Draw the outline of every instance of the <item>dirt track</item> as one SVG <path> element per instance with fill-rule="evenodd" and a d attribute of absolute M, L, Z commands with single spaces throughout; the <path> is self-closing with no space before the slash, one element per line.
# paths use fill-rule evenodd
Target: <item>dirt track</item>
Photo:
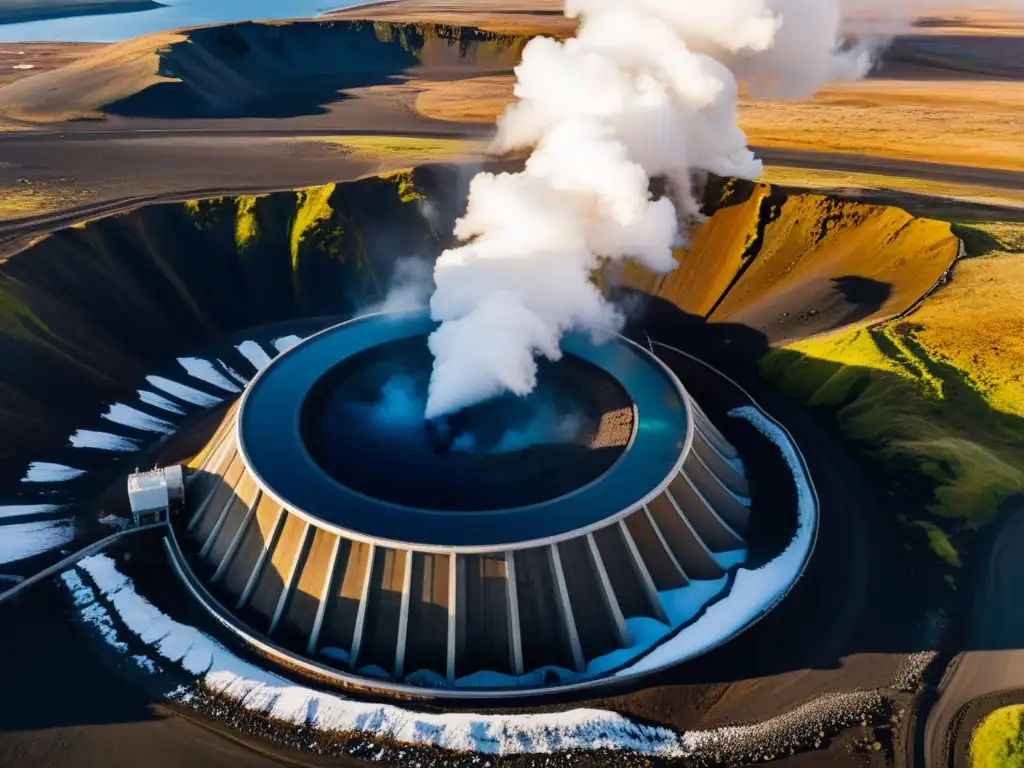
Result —
<path fill-rule="evenodd" d="M 986 566 L 979 571 L 967 648 L 954 662 L 944 678 L 939 690 L 939 698 L 929 713 L 924 729 L 925 768 L 947 768 L 956 759 L 952 753 L 953 727 L 970 730 L 975 722 L 957 723 L 959 712 L 973 701 L 992 694 L 1024 688 L 1024 612 L 1021 608 L 1019 586 L 1024 578 L 1024 560 L 1019 555 L 1024 542 L 1024 502 L 1018 502 L 993 537 L 991 551 L 978 560 Z"/>

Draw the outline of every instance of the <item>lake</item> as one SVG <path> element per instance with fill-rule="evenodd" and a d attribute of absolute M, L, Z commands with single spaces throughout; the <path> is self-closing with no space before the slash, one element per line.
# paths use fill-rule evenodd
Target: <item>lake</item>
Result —
<path fill-rule="evenodd" d="M 224 0 L 162 0 L 163 7 L 134 12 L 71 16 L 35 21 L 0 24 L 0 43 L 25 42 L 115 42 L 150 33 L 190 26 L 208 25 L 248 20 L 271 20 L 313 17 L 330 11 L 361 4 L 357 0 Z"/>

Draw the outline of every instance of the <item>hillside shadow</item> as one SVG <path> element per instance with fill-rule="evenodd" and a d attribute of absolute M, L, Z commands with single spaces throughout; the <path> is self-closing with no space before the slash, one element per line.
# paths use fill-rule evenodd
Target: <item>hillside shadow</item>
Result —
<path fill-rule="evenodd" d="M 416 77 L 454 79 L 487 73 L 510 72 L 524 38 L 494 34 L 476 29 L 427 25 L 351 22 L 312 22 L 272 25 L 250 22 L 191 30 L 186 41 L 172 43 L 159 51 L 158 75 L 162 79 L 127 97 L 101 106 L 105 113 L 121 117 L 171 119 L 210 118 L 289 118 L 326 114 L 330 105 L 352 98 L 343 91 L 395 83 L 416 69 Z"/>

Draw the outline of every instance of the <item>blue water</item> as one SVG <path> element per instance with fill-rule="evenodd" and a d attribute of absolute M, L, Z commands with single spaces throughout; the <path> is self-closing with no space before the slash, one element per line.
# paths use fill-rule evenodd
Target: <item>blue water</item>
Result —
<path fill-rule="evenodd" d="M 417 508 L 371 498 L 343 485 L 322 469 L 309 453 L 301 429 L 303 407 L 313 386 L 339 362 L 378 345 L 428 334 L 437 327 L 424 312 L 394 317 L 367 317 L 324 331 L 282 355 L 251 384 L 244 397 L 239 417 L 241 445 L 250 467 L 266 487 L 293 507 L 347 530 L 381 538 L 429 545 L 488 546 L 541 539 L 592 524 L 633 506 L 672 474 L 683 452 L 688 425 L 687 412 L 673 378 L 638 348 L 618 340 L 596 345 L 587 334 L 571 334 L 563 339 L 563 350 L 612 374 L 632 397 L 638 412 L 636 437 L 610 470 L 588 485 L 568 495 L 532 505 L 473 514 Z M 395 484 L 404 482 L 402 456 L 382 457 L 383 469 Z"/>
<path fill-rule="evenodd" d="M 429 428 L 424 419 L 432 360 L 423 337 L 419 343 L 392 350 L 382 361 L 347 365 L 348 372 L 331 381 L 305 408 L 304 431 L 312 458 L 338 481 L 375 498 L 410 507 L 476 511 L 521 506 L 560 496 L 596 478 L 613 464 L 619 452 L 613 448 L 591 450 L 587 444 L 600 419 L 599 407 L 572 381 L 558 381 L 555 364 L 541 362 L 537 388 L 526 398 L 507 395 L 474 406 Z M 396 483 L 396 467 L 402 479 Z"/>
<path fill-rule="evenodd" d="M 215 24 L 249 20 L 273 20 L 312 17 L 334 10 L 360 4 L 359 0 L 160 0 L 166 7 L 137 12 L 84 16 L 74 16 L 38 21 L 0 25 L 0 43 L 23 42 L 116 42 L 141 35 L 183 27 Z"/>

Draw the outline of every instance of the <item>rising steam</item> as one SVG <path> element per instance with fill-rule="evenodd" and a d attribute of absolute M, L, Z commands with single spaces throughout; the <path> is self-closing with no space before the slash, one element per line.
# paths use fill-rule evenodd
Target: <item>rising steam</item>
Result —
<path fill-rule="evenodd" d="M 623 319 L 591 280 L 603 261 L 632 258 L 659 274 L 676 268 L 671 248 L 682 243 L 684 227 L 700 218 L 692 178 L 704 172 L 756 180 L 763 167 L 750 151 L 736 118 L 738 81 L 746 82 L 755 97 L 807 98 L 825 81 L 858 79 L 868 73 L 888 35 L 897 30 L 904 13 L 926 4 L 912 0 L 577 0 L 566 0 L 566 16 L 581 19 L 576 37 L 563 42 L 541 37 L 528 43 L 516 71 L 515 102 L 500 119 L 492 149 L 498 152 L 534 148 L 522 173 L 479 173 L 471 183 L 467 211 L 454 230 L 465 245 L 443 252 L 435 266 L 431 313 L 442 324 L 429 340 L 435 360 L 426 409 L 427 419 L 444 415 L 505 392 L 524 395 L 536 387 L 536 355 L 558 360 L 560 338 L 570 329 L 587 326 L 620 327 Z M 668 194 L 655 200 L 649 192 L 651 177 L 664 178 Z M 862 13 L 853 42 L 844 36 L 843 21 Z"/>

